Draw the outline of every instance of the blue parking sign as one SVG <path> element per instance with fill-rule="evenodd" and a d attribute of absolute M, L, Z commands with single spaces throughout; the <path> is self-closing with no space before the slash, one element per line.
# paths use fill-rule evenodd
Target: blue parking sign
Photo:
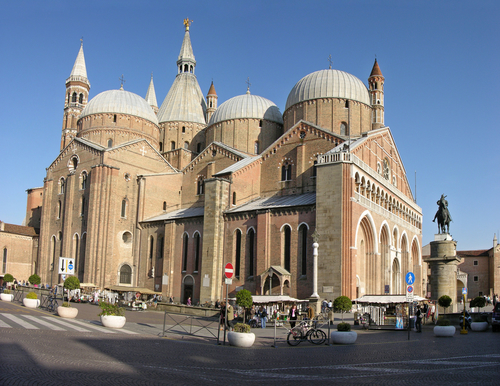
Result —
<path fill-rule="evenodd" d="M 408 272 L 405 277 L 406 283 L 408 285 L 413 285 L 415 281 L 415 276 L 413 272 Z"/>

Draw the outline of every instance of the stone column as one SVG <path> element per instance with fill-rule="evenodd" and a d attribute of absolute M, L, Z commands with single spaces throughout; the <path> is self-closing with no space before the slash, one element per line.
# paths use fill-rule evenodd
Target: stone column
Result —
<path fill-rule="evenodd" d="M 319 245 L 318 243 L 319 235 L 316 230 L 312 236 L 314 241 L 313 245 L 313 293 L 309 299 L 309 306 L 315 310 L 315 315 L 318 315 L 320 308 L 320 301 L 317 289 L 318 275 L 318 249 Z"/>
<path fill-rule="evenodd" d="M 431 271 L 430 283 L 431 287 L 431 299 L 436 301 L 443 295 L 448 295 L 452 300 L 451 306 L 446 312 L 455 312 L 457 309 L 457 269 L 458 263 L 462 260 L 456 254 L 456 243 L 449 234 L 435 234 L 435 241 L 430 243 L 431 249 L 431 253 L 430 257 L 424 260 L 429 264 Z"/>

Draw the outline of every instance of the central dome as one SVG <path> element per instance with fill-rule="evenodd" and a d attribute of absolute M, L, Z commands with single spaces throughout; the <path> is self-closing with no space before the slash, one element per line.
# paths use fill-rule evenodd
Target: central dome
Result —
<path fill-rule="evenodd" d="M 136 116 L 148 120 L 158 126 L 158 120 L 153 110 L 145 99 L 136 94 L 121 89 L 119 90 L 111 90 L 103 92 L 92 98 L 82 112 L 80 118 L 95 114 L 103 113 L 124 114 Z"/>
<path fill-rule="evenodd" d="M 304 101 L 322 98 L 339 98 L 357 101 L 371 106 L 369 93 L 367 88 L 361 80 L 350 74 L 342 71 L 330 69 L 313 72 L 301 79 L 292 89 L 287 99 L 285 110 L 296 104 Z"/>
<path fill-rule="evenodd" d="M 221 104 L 217 109 L 210 119 L 209 126 L 219 122 L 233 119 L 248 118 L 262 119 L 281 124 L 283 124 L 283 119 L 278 107 L 271 101 L 265 98 L 250 94 L 248 91 L 246 94 L 234 97 Z"/>

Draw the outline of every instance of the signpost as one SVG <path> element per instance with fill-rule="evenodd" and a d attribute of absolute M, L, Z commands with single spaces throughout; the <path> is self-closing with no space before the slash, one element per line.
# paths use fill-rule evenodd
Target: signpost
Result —
<path fill-rule="evenodd" d="M 413 301 L 414 295 L 413 289 L 414 291 L 415 276 L 413 272 L 408 272 L 405 277 L 405 279 L 407 286 L 406 298 L 408 302 L 408 341 L 410 338 L 410 330 L 411 326 L 410 321 L 410 313 L 411 308 L 410 307 L 410 303 Z"/>
<path fill-rule="evenodd" d="M 59 257 L 59 268 L 58 273 L 62 275 L 63 274 L 68 275 L 74 275 L 74 259 L 71 258 Z"/>
<path fill-rule="evenodd" d="M 227 314 L 228 304 L 228 289 L 230 284 L 232 284 L 232 279 L 234 272 L 234 268 L 232 264 L 228 262 L 225 266 L 224 272 L 225 276 L 226 292 L 225 310 L 224 329 L 224 344 L 225 346 L 226 338 Z"/>
<path fill-rule="evenodd" d="M 462 288 L 463 302 L 463 323 L 462 330 L 459 332 L 462 334 L 467 334 L 468 332 L 465 326 L 466 319 L 465 314 L 466 300 L 466 296 L 468 291 L 469 290 L 465 287 Z"/>

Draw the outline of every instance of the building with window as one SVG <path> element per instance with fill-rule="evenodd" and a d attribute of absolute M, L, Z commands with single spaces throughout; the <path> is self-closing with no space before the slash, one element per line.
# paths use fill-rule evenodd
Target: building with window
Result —
<path fill-rule="evenodd" d="M 100 286 L 145 287 L 184 302 L 190 296 L 196 304 L 223 298 L 223 266 L 230 261 L 235 266 L 235 277 L 229 291 L 245 288 L 256 294 L 289 295 L 296 298 L 309 298 L 313 288 L 313 238 L 318 239 L 318 292 L 322 299 L 345 295 L 353 299 L 364 294 L 404 294 L 404 273 L 410 270 L 416 274 L 416 294 L 423 295 L 421 243 L 422 213 L 413 196 L 402 161 L 390 129 L 384 123 L 384 78 L 377 62 L 367 68 L 367 86 L 353 74 L 329 68 L 306 75 L 290 89 L 283 114 L 272 101 L 249 91 L 219 104 L 213 82 L 205 99 L 195 74 L 197 64 L 192 48 L 188 20 L 177 62 L 172 64 L 173 84 L 159 108 L 152 77 L 145 98 L 123 89 L 104 91 L 89 99 L 90 87 L 82 45 L 67 82 L 60 152 L 48 168 L 44 180 L 37 270 L 43 281 L 51 283 L 60 281 L 55 266 L 58 256 L 74 258 L 77 276 L 83 281 Z"/>

